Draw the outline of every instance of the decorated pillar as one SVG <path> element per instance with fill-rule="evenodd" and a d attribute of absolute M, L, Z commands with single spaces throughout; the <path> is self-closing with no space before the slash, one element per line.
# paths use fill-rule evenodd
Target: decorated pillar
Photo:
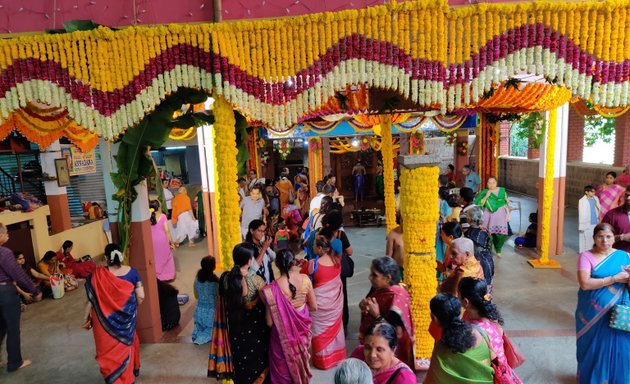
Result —
<path fill-rule="evenodd" d="M 399 156 L 398 161 L 401 168 L 400 176 L 401 180 L 400 202 L 402 218 L 404 227 L 403 236 L 405 254 L 404 259 L 404 279 L 409 288 L 411 299 L 411 311 L 413 319 L 416 339 L 415 359 L 430 359 L 434 344 L 434 340 L 428 331 L 431 320 L 429 303 L 437 289 L 437 282 L 435 272 L 436 257 L 435 252 L 435 226 L 439 216 L 437 179 L 439 174 L 438 162 L 430 156 L 420 155 Z"/>
<path fill-rule="evenodd" d="M 70 212 L 68 202 L 67 190 L 65 186 L 59 186 L 65 181 L 69 182 L 69 164 L 66 164 L 65 180 L 60 180 L 64 178 L 64 174 L 58 174 L 55 164 L 55 159 L 63 158 L 61 151 L 61 146 L 58 140 L 47 148 L 40 155 L 42 170 L 43 173 L 56 177 L 57 180 L 49 181 L 44 182 L 45 191 L 50 211 L 51 227 L 53 233 L 58 233 L 72 228 Z"/>
<path fill-rule="evenodd" d="M 214 132 L 215 161 L 217 176 L 218 210 L 220 255 L 224 269 L 229 269 L 233 266 L 232 249 L 241 241 L 240 224 L 240 211 L 237 178 L 237 155 L 234 114 L 231 105 L 220 95 L 215 94 L 214 113 L 215 117 Z"/>
<path fill-rule="evenodd" d="M 391 115 L 387 114 L 380 115 L 381 135 L 382 142 L 381 151 L 383 159 L 383 167 L 385 203 L 385 212 L 387 232 L 388 233 L 396 227 L 396 206 L 394 180 L 393 148 L 392 129 L 392 124 Z"/>
<path fill-rule="evenodd" d="M 137 197 L 132 204 L 131 213 L 130 236 L 130 244 L 127 252 L 129 257 L 129 264 L 139 272 L 145 292 L 145 300 L 139 307 L 138 313 L 137 332 L 142 343 L 155 343 L 160 341 L 162 337 L 162 328 L 154 256 L 151 228 L 148 192 L 146 180 L 135 186 Z"/>
<path fill-rule="evenodd" d="M 615 121 L 616 126 L 615 135 L 615 152 L 614 165 L 620 167 L 630 165 L 630 112 L 627 108 L 625 113 L 617 117 Z"/>
<path fill-rule="evenodd" d="M 480 157 L 479 162 L 479 174 L 483 183 L 490 177 L 498 177 L 498 123 L 488 120 L 488 115 L 483 112 L 480 116 L 481 123 L 478 130 L 479 152 Z"/>
<path fill-rule="evenodd" d="M 207 125 L 197 128 L 197 135 L 201 174 L 202 178 L 202 192 L 204 211 L 205 225 L 206 223 L 208 254 L 215 257 L 217 269 L 222 269 L 222 260 L 219 253 L 218 226 L 216 210 L 217 204 L 216 193 L 216 179 L 213 132 L 212 126 Z"/>
<path fill-rule="evenodd" d="M 566 166 L 567 150 L 568 122 L 568 102 L 562 106 L 548 112 L 548 125 L 544 142 L 541 148 L 541 158 L 539 164 L 539 184 L 538 215 L 539 219 L 538 246 L 540 258 L 528 261 L 534 268 L 559 268 L 560 266 L 555 260 L 551 260 L 550 256 L 560 255 L 563 251 L 563 229 L 564 219 Z"/>
<path fill-rule="evenodd" d="M 323 171 L 322 156 L 323 152 L 322 147 L 322 139 L 319 137 L 311 137 L 308 142 L 308 157 L 309 179 L 309 187 L 311 200 L 317 193 L 316 186 L 317 182 L 323 179 Z"/>

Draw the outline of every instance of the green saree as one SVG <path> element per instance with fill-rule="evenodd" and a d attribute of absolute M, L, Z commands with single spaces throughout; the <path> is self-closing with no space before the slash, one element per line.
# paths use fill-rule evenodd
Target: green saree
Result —
<path fill-rule="evenodd" d="M 483 209 L 484 208 L 488 209 L 492 213 L 496 212 L 502 207 L 507 206 L 507 195 L 504 187 L 498 187 L 498 194 L 491 193 L 486 202 L 482 206 L 481 202 L 487 193 L 489 189 L 484 189 L 480 192 L 477 195 L 474 202 L 476 205 Z"/>
<path fill-rule="evenodd" d="M 433 352 L 430 366 L 424 384 L 494 384 L 493 374 L 494 374 L 490 359 L 490 353 L 487 343 L 483 342 L 463 353 L 457 353 L 450 351 L 452 350 L 441 342 L 437 342 Z"/>

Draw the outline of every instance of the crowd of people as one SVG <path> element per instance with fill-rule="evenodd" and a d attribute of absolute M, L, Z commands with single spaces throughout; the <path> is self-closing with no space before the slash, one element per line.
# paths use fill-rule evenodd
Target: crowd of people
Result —
<path fill-rule="evenodd" d="M 436 343 L 430 360 L 414 360 L 415 338 L 410 295 L 402 282 L 404 253 L 402 216 L 397 213 L 398 227 L 389 233 L 384 256 L 372 259 L 369 277 L 371 288 L 360 302 L 359 346 L 351 352 L 346 349 L 349 317 L 346 280 L 354 275 L 353 249 L 343 227 L 343 196 L 336 190 L 334 174 L 316 183 L 317 195 L 309 200 L 307 170 L 301 170 L 291 183 L 286 167 L 274 183 L 262 181 L 253 174 L 241 181 L 242 242 L 233 248 L 233 269 L 215 276 L 216 260 L 211 256 L 202 258 L 193 285 L 197 300 L 192 337 L 194 344 L 209 344 L 208 376 L 243 383 L 309 383 L 312 377 L 311 366 L 324 370 L 336 368 L 335 383 L 415 384 L 415 370 L 427 370 L 425 383 L 523 383 L 513 370 L 524 361 L 503 330 L 504 320 L 493 301 L 494 257 L 500 257 L 506 238 L 511 235 L 508 192 L 491 176 L 482 190 L 470 167 L 464 167 L 467 185 L 453 190 L 448 172 L 440 177 L 440 212 L 436 240 L 438 290 L 430 305 L 432 323 L 428 330 Z M 580 255 L 578 261 L 578 304 L 576 312 L 578 379 L 580 383 L 605 382 L 622 383 L 630 368 L 630 355 L 621 352 L 630 348 L 630 334 L 611 312 L 628 310 L 619 305 L 629 301 L 630 266 L 630 186 L 615 185 L 615 173 L 609 173 L 601 187 L 586 186 L 579 207 Z M 139 341 L 135 329 L 138 308 L 145 296 L 138 272 L 124 263 L 125 255 L 116 243 L 105 247 L 105 266 L 98 266 L 89 259 L 78 261 L 72 256 L 73 242 L 65 241 L 58 252 L 48 251 L 34 269 L 26 266 L 24 255 L 1 246 L 9 239 L 6 227 L 0 226 L 0 290 L 14 290 L 25 304 L 42 299 L 42 293 L 50 295 L 51 277 L 60 276 L 67 289 L 77 288 L 77 278 L 86 279 L 87 302 L 83 327 L 93 330 L 97 361 L 104 379 L 111 382 L 133 382 L 140 371 Z M 160 284 L 175 280 L 173 250 L 178 244 L 159 201 L 150 202 L 156 273 Z M 4 323 L 0 324 L 1 336 L 7 335 L 9 372 L 31 364 L 19 354 L 19 302 L 0 294 Z M 189 201 L 171 202 L 173 216 L 195 220 Z M 12 267 L 6 265 L 11 255 Z"/>

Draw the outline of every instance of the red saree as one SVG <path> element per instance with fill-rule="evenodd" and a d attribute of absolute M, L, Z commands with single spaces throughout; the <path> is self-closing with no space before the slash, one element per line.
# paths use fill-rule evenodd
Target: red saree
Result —
<path fill-rule="evenodd" d="M 106 383 L 126 384 L 135 382 L 134 371 L 138 372 L 140 365 L 139 340 L 135 331 L 137 304 L 134 285 L 130 282 L 115 276 L 104 267 L 99 267 L 88 279 L 86 283 L 87 296 L 93 306 L 91 314 L 96 351 L 96 359 Z"/>
<path fill-rule="evenodd" d="M 396 284 L 385 289 L 376 290 L 372 289 L 367 297 L 375 297 L 379 306 L 380 315 L 387 320 L 387 322 L 395 326 L 401 326 L 403 330 L 403 335 L 399 340 L 399 344 L 396 353 L 396 357 L 409 366 L 415 366 L 414 356 L 415 344 L 415 335 L 410 310 L 410 298 L 406 289 Z M 360 341 L 368 329 L 374 322 L 375 318 L 368 314 L 362 313 L 360 327 Z"/>
<path fill-rule="evenodd" d="M 342 326 L 343 304 L 343 289 L 340 277 L 341 265 L 325 266 L 320 263 L 317 270 L 313 275 L 313 284 L 318 307 L 311 315 L 313 320 L 312 328 L 313 334 L 312 346 L 313 358 L 313 364 L 317 369 L 327 370 L 345 359 L 346 352 L 344 331 Z"/>

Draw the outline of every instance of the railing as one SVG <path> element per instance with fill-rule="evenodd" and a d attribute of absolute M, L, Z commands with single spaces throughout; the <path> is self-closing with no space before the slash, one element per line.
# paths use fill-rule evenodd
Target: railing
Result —
<path fill-rule="evenodd" d="M 8 196 L 16 192 L 16 184 L 14 176 L 5 171 L 4 168 L 0 167 L 0 195 Z"/>

